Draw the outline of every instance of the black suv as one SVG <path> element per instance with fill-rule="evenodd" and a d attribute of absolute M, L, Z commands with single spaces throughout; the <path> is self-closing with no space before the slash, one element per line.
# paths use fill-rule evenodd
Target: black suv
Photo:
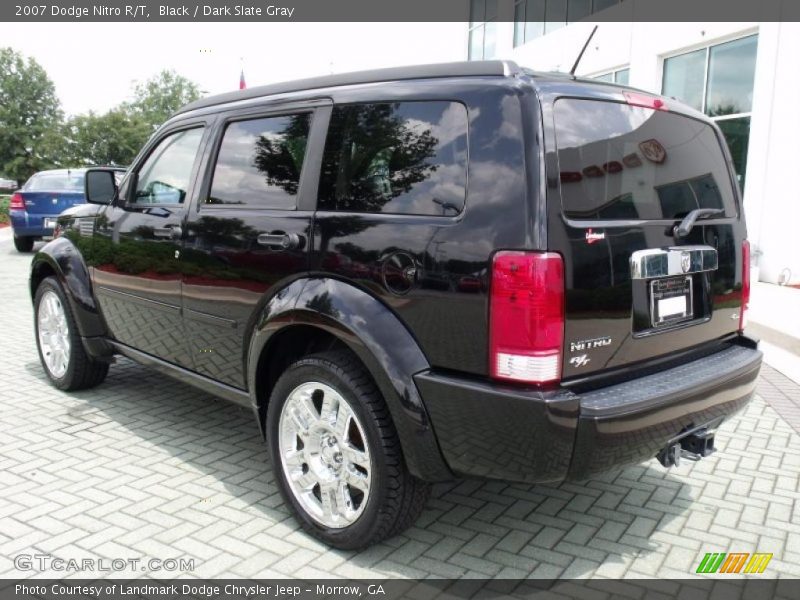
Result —
<path fill-rule="evenodd" d="M 712 453 L 715 428 L 751 398 L 762 359 L 756 342 L 742 333 L 749 292 L 749 252 L 738 184 L 720 130 L 704 116 L 675 101 L 623 87 L 561 75 L 534 73 L 508 62 L 469 62 L 338 75 L 239 91 L 203 99 L 185 106 L 152 137 L 118 187 L 108 169 L 89 170 L 86 180 L 87 203 L 61 219 L 57 237 L 34 257 L 30 281 L 40 358 L 51 381 L 63 391 L 98 385 L 117 353 L 250 408 L 266 438 L 280 489 L 305 529 L 336 547 L 357 549 L 411 526 L 425 503 L 430 483 L 468 475 L 538 483 L 584 478 L 608 468 L 656 457 L 666 466 Z"/>

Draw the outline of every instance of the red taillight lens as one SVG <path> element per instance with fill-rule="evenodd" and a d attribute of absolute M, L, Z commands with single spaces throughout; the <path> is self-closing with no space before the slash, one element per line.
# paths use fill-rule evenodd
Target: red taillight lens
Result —
<path fill-rule="evenodd" d="M 739 327 L 739 332 L 743 331 L 746 325 L 746 313 L 749 307 L 751 282 L 750 281 L 750 245 L 748 240 L 742 241 L 742 303 L 740 312 Z"/>
<path fill-rule="evenodd" d="M 10 200 L 9 208 L 11 209 L 24 210 L 26 207 L 22 195 L 19 193 L 14 193 Z"/>
<path fill-rule="evenodd" d="M 561 256 L 554 253 L 539 253 L 512 251 L 502 251 L 494 254 L 490 295 L 489 349 L 490 373 L 494 378 L 540 384 L 558 381 L 561 375 L 561 362 L 564 332 L 564 268 Z"/>
<path fill-rule="evenodd" d="M 668 110 L 666 103 L 660 98 L 659 98 L 645 94 L 632 92 L 622 92 L 626 100 L 627 104 L 634 106 L 638 106 L 658 110 Z"/>

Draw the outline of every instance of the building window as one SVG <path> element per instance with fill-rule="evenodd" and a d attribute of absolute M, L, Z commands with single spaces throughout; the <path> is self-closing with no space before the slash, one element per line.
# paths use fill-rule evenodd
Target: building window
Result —
<path fill-rule="evenodd" d="M 593 77 L 595 80 L 624 85 L 629 85 L 629 68 L 624 68 Z"/>
<path fill-rule="evenodd" d="M 711 117 L 723 132 L 732 156 L 740 185 L 744 187 L 751 115 L 757 45 L 757 34 L 668 58 L 664 61 L 662 93 L 676 98 Z"/>
<path fill-rule="evenodd" d="M 515 14 L 514 47 L 519 46 L 544 34 L 544 22 L 545 0 L 518 0 L 515 4 Z"/>
<path fill-rule="evenodd" d="M 469 60 L 487 60 L 495 57 L 497 34 L 497 0 L 471 0 L 470 9 L 470 23 L 468 56 Z"/>
<path fill-rule="evenodd" d="M 597 12 L 617 4 L 622 0 L 515 0 L 514 29 L 514 46 L 518 46 L 558 29 L 571 22 L 582 20 Z"/>

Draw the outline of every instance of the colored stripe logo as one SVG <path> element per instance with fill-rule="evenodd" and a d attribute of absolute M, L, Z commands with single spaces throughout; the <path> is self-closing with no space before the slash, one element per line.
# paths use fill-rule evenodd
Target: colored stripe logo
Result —
<path fill-rule="evenodd" d="M 706 553 L 696 570 L 697 573 L 710 574 L 718 573 L 723 574 L 759 574 L 764 572 L 773 556 L 773 553 Z"/>

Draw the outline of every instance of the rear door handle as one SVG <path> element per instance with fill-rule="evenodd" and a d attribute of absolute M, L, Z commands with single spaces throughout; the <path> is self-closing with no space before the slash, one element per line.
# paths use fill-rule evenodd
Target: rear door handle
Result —
<path fill-rule="evenodd" d="M 180 239 L 182 235 L 182 228 L 179 226 L 169 226 L 165 227 L 155 228 L 154 227 L 153 232 L 154 237 L 173 239 L 173 240 Z"/>
<path fill-rule="evenodd" d="M 258 235 L 257 242 L 261 245 L 280 250 L 287 250 L 301 248 L 304 241 L 303 237 L 295 233 L 263 233 Z"/>

